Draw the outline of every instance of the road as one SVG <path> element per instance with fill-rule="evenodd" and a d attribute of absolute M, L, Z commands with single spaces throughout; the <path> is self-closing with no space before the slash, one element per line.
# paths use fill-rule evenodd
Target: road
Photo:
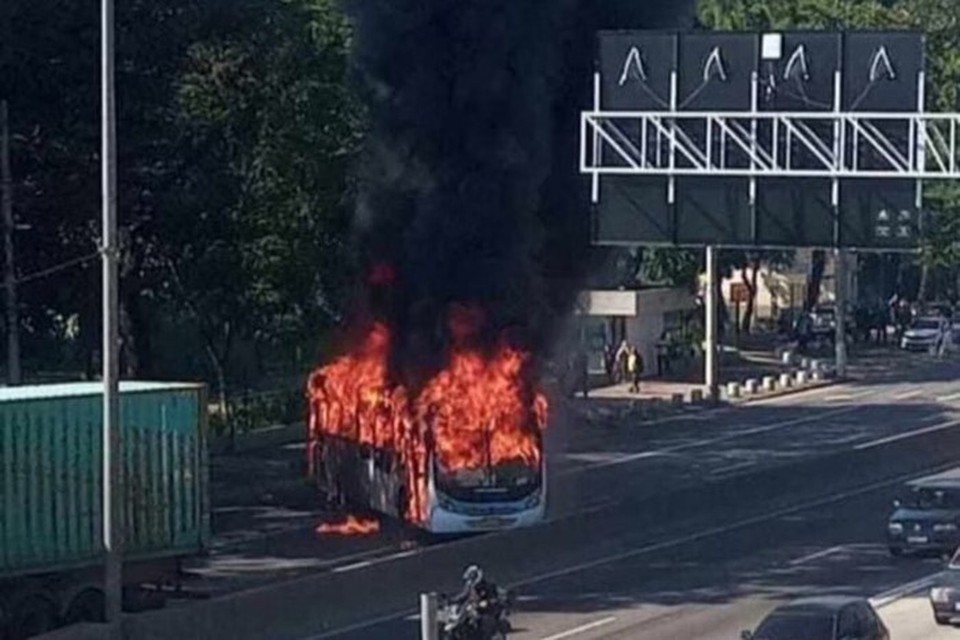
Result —
<path fill-rule="evenodd" d="M 881 542 L 890 502 L 906 479 L 960 464 L 960 365 L 906 356 L 852 383 L 733 409 L 721 409 L 645 425 L 624 423 L 608 428 L 560 420 L 554 438 L 550 489 L 553 508 L 549 522 L 531 529 L 425 544 L 407 531 L 389 530 L 382 537 L 340 541 L 323 540 L 300 527 L 263 539 L 229 545 L 199 569 L 206 583 L 220 583 L 227 594 L 202 603 L 129 618 L 130 629 L 151 638 L 205 637 L 300 639 L 416 638 L 415 597 L 422 590 L 453 590 L 464 565 L 475 561 L 519 593 L 516 640 L 625 638 L 676 639 L 736 638 L 783 598 L 809 593 L 894 594 L 878 601 L 895 639 L 940 637 L 953 630 L 936 629 L 924 600 L 898 588 L 939 571 L 939 560 L 889 558 Z"/>

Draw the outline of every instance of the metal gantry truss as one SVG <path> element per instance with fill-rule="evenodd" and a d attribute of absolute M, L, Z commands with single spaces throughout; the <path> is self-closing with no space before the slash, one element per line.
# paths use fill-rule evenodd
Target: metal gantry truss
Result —
<path fill-rule="evenodd" d="M 592 111 L 581 113 L 581 171 L 594 176 L 613 175 L 831 178 L 960 179 L 960 150 L 958 146 L 959 113 L 776 112 Z"/>

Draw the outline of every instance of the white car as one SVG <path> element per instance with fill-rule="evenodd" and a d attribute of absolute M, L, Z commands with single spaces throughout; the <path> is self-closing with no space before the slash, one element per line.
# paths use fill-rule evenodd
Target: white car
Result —
<path fill-rule="evenodd" d="M 905 331 L 901 341 L 901 348 L 905 350 L 934 352 L 938 350 L 946 337 L 946 333 L 951 328 L 945 319 L 937 317 L 921 317 L 914 322 L 909 329 Z"/>

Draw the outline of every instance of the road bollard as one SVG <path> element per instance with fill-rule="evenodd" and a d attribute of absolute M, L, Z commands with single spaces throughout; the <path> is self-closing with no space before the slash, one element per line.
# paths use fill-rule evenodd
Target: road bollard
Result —
<path fill-rule="evenodd" d="M 807 371 L 798 371 L 796 374 L 796 383 L 799 385 L 805 385 L 808 381 L 808 377 L 809 375 Z"/>
<path fill-rule="evenodd" d="M 782 361 L 782 364 L 789 366 L 793 364 L 795 356 L 793 351 L 788 350 L 783 352 L 781 357 Z"/>
<path fill-rule="evenodd" d="M 791 388 L 793 379 L 789 373 L 783 373 L 780 377 L 779 383 L 781 388 L 786 389 Z"/>
<path fill-rule="evenodd" d="M 769 392 L 775 391 L 776 383 L 774 376 L 764 376 L 762 380 L 762 387 L 764 391 Z"/>
<path fill-rule="evenodd" d="M 674 406 L 680 405 L 684 405 L 684 397 L 682 393 L 673 393 L 671 396 L 671 401 Z"/>
<path fill-rule="evenodd" d="M 756 379 L 747 379 L 745 382 L 745 389 L 746 393 L 751 394 L 756 394 L 759 389 L 759 381 Z"/>
<path fill-rule="evenodd" d="M 802 357 L 800 363 L 801 368 L 805 370 L 810 368 L 811 366 L 811 359 L 807 357 Z"/>
<path fill-rule="evenodd" d="M 690 402 L 693 404 L 698 404 L 703 402 L 704 396 L 703 390 L 699 389 L 694 389 L 690 391 Z"/>
<path fill-rule="evenodd" d="M 729 398 L 739 398 L 741 394 L 740 384 L 737 382 L 728 382 L 726 389 L 728 399 Z"/>
<path fill-rule="evenodd" d="M 437 595 L 434 593 L 422 593 L 420 599 L 421 640 L 438 640 L 439 633 L 438 616 L 438 608 Z"/>

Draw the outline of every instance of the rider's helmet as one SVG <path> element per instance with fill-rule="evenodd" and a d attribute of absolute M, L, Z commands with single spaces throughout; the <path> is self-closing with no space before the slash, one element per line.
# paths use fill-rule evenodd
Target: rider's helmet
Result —
<path fill-rule="evenodd" d="M 464 570 L 463 579 L 468 586 L 473 587 L 480 583 L 483 578 L 483 571 L 476 565 L 470 565 Z"/>

